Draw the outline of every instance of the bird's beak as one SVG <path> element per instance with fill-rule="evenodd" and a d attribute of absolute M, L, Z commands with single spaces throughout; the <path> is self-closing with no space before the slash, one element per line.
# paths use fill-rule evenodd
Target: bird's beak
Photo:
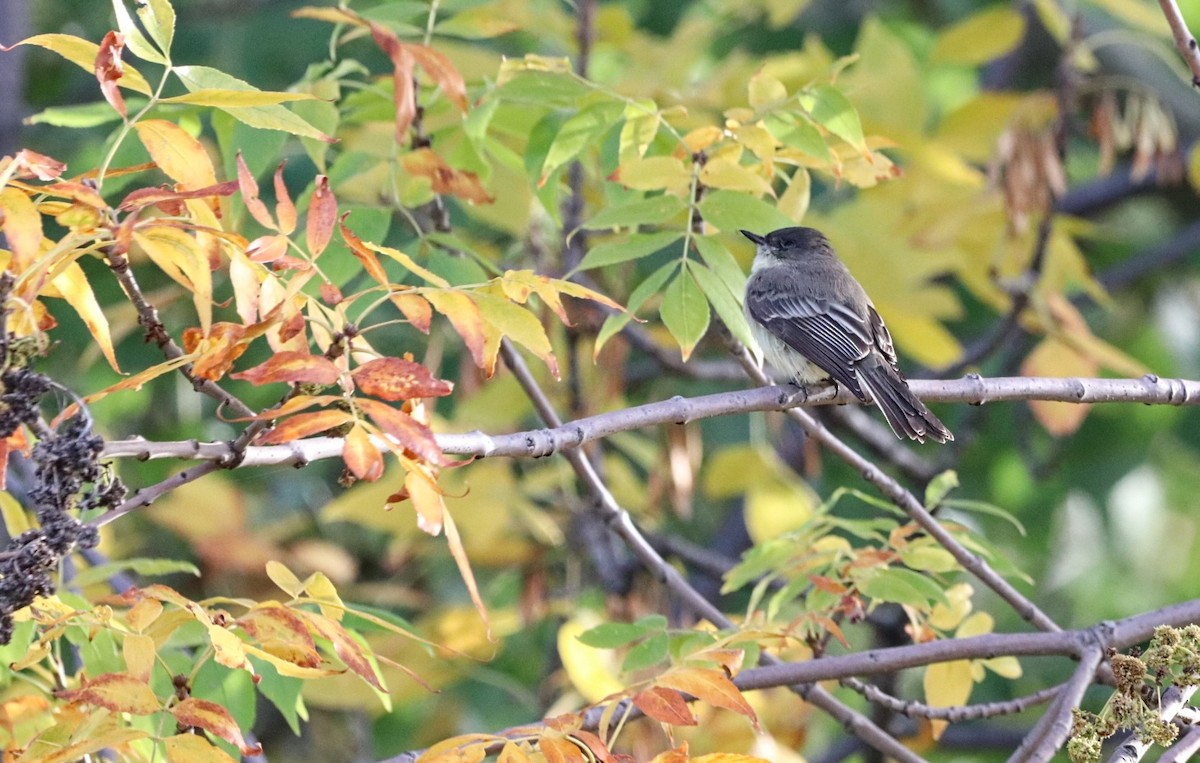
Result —
<path fill-rule="evenodd" d="M 743 229 L 739 232 L 748 239 L 757 245 L 766 245 L 766 238 L 752 232 Z"/>

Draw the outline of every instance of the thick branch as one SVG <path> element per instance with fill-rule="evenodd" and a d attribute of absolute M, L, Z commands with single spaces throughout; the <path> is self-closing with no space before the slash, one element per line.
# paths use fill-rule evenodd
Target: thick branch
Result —
<path fill-rule="evenodd" d="M 827 385 L 814 387 L 808 394 L 797 394 L 795 386 L 785 385 L 723 392 L 691 398 L 678 397 L 592 416 L 543 429 L 496 435 L 479 432 L 437 435 L 438 443 L 447 454 L 468 456 L 539 457 L 573 449 L 617 433 L 649 426 L 686 422 L 739 413 L 780 410 L 800 406 L 858 403 L 847 391 Z M 909 385 L 918 396 L 927 402 L 963 402 L 975 405 L 998 401 L 1041 400 L 1074 403 L 1128 403 L 1186 405 L 1200 404 L 1200 381 L 1146 377 L 1139 379 L 1105 379 L 1018 377 L 985 378 L 970 376 L 957 380 L 912 380 Z M 230 444 L 192 441 L 159 443 L 136 439 L 106 443 L 103 455 L 108 458 L 176 458 L 205 460 L 229 458 Z M 247 447 L 242 466 L 291 465 L 300 467 L 310 462 L 340 456 L 345 442 L 341 438 L 317 437 L 277 446 Z"/>

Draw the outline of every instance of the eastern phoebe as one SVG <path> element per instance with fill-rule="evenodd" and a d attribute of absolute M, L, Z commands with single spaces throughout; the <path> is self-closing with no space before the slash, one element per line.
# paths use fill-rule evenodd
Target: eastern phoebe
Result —
<path fill-rule="evenodd" d="M 924 442 L 927 437 L 942 443 L 954 439 L 952 433 L 912 394 L 900 369 L 891 336 L 864 289 L 839 260 L 826 237 L 818 231 L 804 226 L 780 229 L 763 236 L 742 229 L 741 233 L 756 244 L 756 254 L 746 287 L 744 309 L 753 334 L 762 349 L 766 361 L 801 385 L 831 378 L 850 390 L 860 401 L 867 402 L 868 394 L 883 413 L 895 435 Z"/>

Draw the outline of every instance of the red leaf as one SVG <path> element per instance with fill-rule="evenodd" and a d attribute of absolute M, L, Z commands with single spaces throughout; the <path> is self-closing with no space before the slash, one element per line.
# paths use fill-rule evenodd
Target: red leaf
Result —
<path fill-rule="evenodd" d="M 361 262 L 368 273 L 379 283 L 385 286 L 389 284 L 387 275 L 374 252 L 367 248 L 359 238 L 346 227 L 345 220 L 351 213 L 345 212 L 339 222 L 339 228 L 344 239 L 355 257 Z"/>
<path fill-rule="evenodd" d="M 60 176 L 66 169 L 67 165 L 48 156 L 27 149 L 23 149 L 14 156 L 14 163 L 20 168 L 15 175 L 18 178 L 24 178 L 35 177 L 44 181 L 50 181 Z"/>
<path fill-rule="evenodd" d="M 168 202 L 207 197 L 212 196 L 229 196 L 239 189 L 239 183 L 235 181 L 228 181 L 218 184 L 190 191 L 178 191 L 164 187 L 144 188 L 133 191 L 122 200 L 117 208 L 122 211 L 129 211 L 135 209 Z"/>
<path fill-rule="evenodd" d="M 351 373 L 361 392 L 391 401 L 428 397 L 436 397 L 449 395 L 453 389 L 453 383 L 435 378 L 427 368 L 415 362 L 398 358 L 380 358 L 361 365 Z"/>
<path fill-rule="evenodd" d="M 295 230 L 297 221 L 297 214 L 283 178 L 283 170 L 286 162 L 281 162 L 276 171 L 274 178 L 274 185 L 276 196 L 276 214 L 279 225 L 279 231 L 288 236 Z"/>
<path fill-rule="evenodd" d="M 306 233 L 309 250 L 314 259 L 324 251 L 330 240 L 337 217 L 337 200 L 330 190 L 328 177 L 318 174 L 314 191 L 310 202 L 306 224 Z"/>
<path fill-rule="evenodd" d="M 458 108 L 462 113 L 467 110 L 468 105 L 464 80 L 461 74 L 447 56 L 439 51 L 424 45 L 410 44 L 405 46 L 421 67 Z"/>
<path fill-rule="evenodd" d="M 124 45 L 124 36 L 115 31 L 110 31 L 104 37 L 97 53 L 94 66 L 94 72 L 104 97 L 123 118 L 127 115 L 126 105 L 118 87 L 117 82 L 124 74 L 121 56 Z"/>
<path fill-rule="evenodd" d="M 340 289 L 332 283 L 328 282 L 323 282 L 319 288 L 320 294 L 323 301 L 330 305 L 336 305 L 343 301 L 344 297 Z"/>
<path fill-rule="evenodd" d="M 345 438 L 342 455 L 348 469 L 360 480 L 371 482 L 378 480 L 384 472 L 384 464 L 382 455 L 379 450 L 372 442 L 370 437 L 365 428 L 360 425 L 352 428 Z"/>
<path fill-rule="evenodd" d="M 445 459 L 430 429 L 407 414 L 383 402 L 367 399 L 357 399 L 357 403 L 360 407 L 383 432 L 394 439 L 404 448 L 431 462 L 441 464 Z"/>
<path fill-rule="evenodd" d="M 276 226 L 265 205 L 259 197 L 259 187 L 254 177 L 249 170 L 240 151 L 237 156 L 238 184 L 248 211 L 260 225 L 272 230 L 277 230 Z"/>
<path fill-rule="evenodd" d="M 635 706 L 649 717 L 664 723 L 677 726 L 688 726 L 697 725 L 698 721 L 680 692 L 662 687 L 652 687 L 633 696 L 632 700 Z"/>
<path fill-rule="evenodd" d="M 238 618 L 237 623 L 260 647 L 272 654 L 299 666 L 313 668 L 320 664 L 320 658 L 314 641 L 305 622 L 291 610 L 277 603 L 271 602 L 257 606 Z"/>
<path fill-rule="evenodd" d="M 296 351 L 282 351 L 275 354 L 265 362 L 248 370 L 231 375 L 232 378 L 244 380 L 257 385 L 280 382 L 301 383 L 332 384 L 336 382 L 340 374 L 339 370 L 333 362 L 322 356 Z"/>
<path fill-rule="evenodd" d="M 192 697 L 188 697 L 169 709 L 171 713 L 182 726 L 200 728 L 238 747 L 242 754 L 248 756 L 259 755 L 262 751 L 261 745 L 248 746 L 239 728 L 227 710 L 213 702 Z"/>

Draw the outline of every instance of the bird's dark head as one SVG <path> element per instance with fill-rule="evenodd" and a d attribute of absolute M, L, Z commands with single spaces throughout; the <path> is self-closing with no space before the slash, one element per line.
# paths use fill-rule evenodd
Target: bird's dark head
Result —
<path fill-rule="evenodd" d="M 825 254 L 832 254 L 832 249 L 828 240 L 820 231 L 806 227 L 789 227 L 776 230 L 763 236 L 744 230 L 739 231 L 756 245 L 758 254 L 771 256 L 781 260 L 797 260 Z"/>

